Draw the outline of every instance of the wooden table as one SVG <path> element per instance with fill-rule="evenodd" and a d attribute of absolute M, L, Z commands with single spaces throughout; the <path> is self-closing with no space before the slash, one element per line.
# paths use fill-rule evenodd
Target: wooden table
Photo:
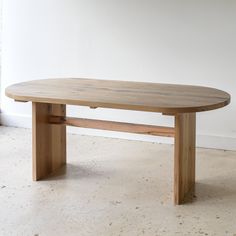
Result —
<path fill-rule="evenodd" d="M 195 155 L 196 123 L 196 112 L 212 110 L 226 106 L 230 101 L 230 95 L 223 91 L 211 88 L 195 86 L 164 84 L 118 81 L 86 79 L 52 79 L 31 81 L 17 84 L 11 86 L 6 89 L 6 95 L 18 101 L 24 102 L 31 101 L 32 105 L 33 162 L 33 180 L 43 179 L 57 169 L 66 164 L 66 125 L 82 127 L 134 133 L 163 136 L 170 137 L 174 137 L 175 142 L 174 167 L 174 203 L 179 204 L 183 203 L 188 195 L 194 190 L 195 180 Z M 164 115 L 169 115 L 175 117 L 175 123 L 174 127 L 163 127 L 159 126 L 135 124 L 107 121 L 66 117 L 66 105 L 74 105 L 87 106 L 91 108 L 107 108 L 133 110 L 151 112 L 158 112 Z"/>

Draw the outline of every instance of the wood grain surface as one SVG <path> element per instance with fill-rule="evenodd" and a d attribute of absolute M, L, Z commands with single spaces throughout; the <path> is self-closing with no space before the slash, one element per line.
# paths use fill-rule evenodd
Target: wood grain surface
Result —
<path fill-rule="evenodd" d="M 196 141 L 196 113 L 187 113 L 185 114 L 177 114 L 175 117 L 175 145 L 174 168 L 174 203 L 178 205 L 184 203 L 186 199 L 189 195 L 193 193 L 195 184 L 195 155 L 196 149 L 195 151 Z"/>
<path fill-rule="evenodd" d="M 113 131 L 141 134 L 159 136 L 170 137 L 174 137 L 175 132 L 174 128 L 170 127 L 157 126 L 140 124 L 127 123 L 102 120 L 87 119 L 71 117 L 54 116 L 50 116 L 52 117 L 49 117 L 49 123 L 53 124 L 66 125 L 85 128 L 96 129 L 106 130 Z"/>
<path fill-rule="evenodd" d="M 32 103 L 32 138 L 33 174 L 33 180 L 37 180 L 42 179 L 46 177 L 61 167 L 66 164 L 66 126 L 61 126 L 50 124 L 48 121 L 50 116 L 54 115 L 62 117 L 66 115 L 66 105 L 55 104 L 37 103 Z"/>
<path fill-rule="evenodd" d="M 207 87 L 184 85 L 163 84 L 136 82 L 118 81 L 106 80 L 84 79 L 67 78 L 69 79 L 53 79 L 37 80 L 20 83 L 10 86 L 5 91 L 7 96 L 18 101 L 28 101 L 44 103 L 63 104 L 87 106 L 94 108 L 100 107 L 133 110 L 157 112 L 170 113 L 184 113 L 205 111 L 215 109 L 226 106 L 230 101 L 230 95 L 223 91 Z"/>

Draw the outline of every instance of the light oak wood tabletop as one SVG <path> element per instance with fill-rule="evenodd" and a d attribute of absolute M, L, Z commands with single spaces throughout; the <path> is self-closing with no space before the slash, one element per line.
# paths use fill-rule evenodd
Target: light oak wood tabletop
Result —
<path fill-rule="evenodd" d="M 36 102 L 60 104 L 79 105 L 84 106 L 122 109 L 170 113 L 177 113 L 198 112 L 216 109 L 227 105 L 230 101 L 230 95 L 223 91 L 212 88 L 199 86 L 153 83 L 104 80 L 68 78 L 66 79 L 55 79 L 37 80 L 19 83 L 8 87 L 6 90 L 6 95 L 18 101 L 29 101 Z"/>

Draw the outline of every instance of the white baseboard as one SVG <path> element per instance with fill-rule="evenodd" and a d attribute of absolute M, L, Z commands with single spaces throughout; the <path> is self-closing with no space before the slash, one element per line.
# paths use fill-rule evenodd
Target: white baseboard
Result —
<path fill-rule="evenodd" d="M 83 135 L 99 136 L 106 137 L 117 138 L 129 140 L 133 140 L 153 142 L 158 143 L 169 144 L 173 144 L 173 138 L 160 137 L 154 136 L 134 134 L 123 133 L 119 132 L 108 131 L 89 129 L 73 127 L 68 127 L 68 133 L 71 133 Z M 214 135 L 202 134 L 197 134 L 197 147 L 211 148 L 218 149 L 231 150 L 236 151 L 236 137 L 218 136 Z M 27 128 L 31 128 L 31 116 L 22 115 L 16 114 L 7 114 L 1 113 L 1 124 L 4 126 L 18 127 Z"/>

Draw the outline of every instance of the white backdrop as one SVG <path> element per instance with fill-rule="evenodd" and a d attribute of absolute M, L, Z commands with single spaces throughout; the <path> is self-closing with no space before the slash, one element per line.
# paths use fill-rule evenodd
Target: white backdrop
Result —
<path fill-rule="evenodd" d="M 213 1 L 152 0 L 58 0 L 3 0 L 3 34 L 1 118 L 3 124 L 13 126 L 30 127 L 31 103 L 16 103 L 5 97 L 4 92 L 5 87 L 13 83 L 36 79 L 68 77 L 80 77 L 104 79 L 138 81 L 202 85 L 214 87 L 228 91 L 232 96 L 232 102 L 230 106 L 214 111 L 198 114 L 198 122 L 197 129 L 199 146 L 232 149 L 236 150 L 236 116 L 234 96 L 236 92 L 236 1 L 230 0 Z M 162 116 L 158 114 L 103 109 L 91 110 L 81 107 L 69 107 L 69 114 L 84 117 L 89 117 L 122 121 L 152 124 L 169 125 L 173 123 L 172 118 Z M 168 139 L 83 129 L 70 129 L 71 131 L 86 134 L 109 136 L 163 142 L 168 142 Z"/>

